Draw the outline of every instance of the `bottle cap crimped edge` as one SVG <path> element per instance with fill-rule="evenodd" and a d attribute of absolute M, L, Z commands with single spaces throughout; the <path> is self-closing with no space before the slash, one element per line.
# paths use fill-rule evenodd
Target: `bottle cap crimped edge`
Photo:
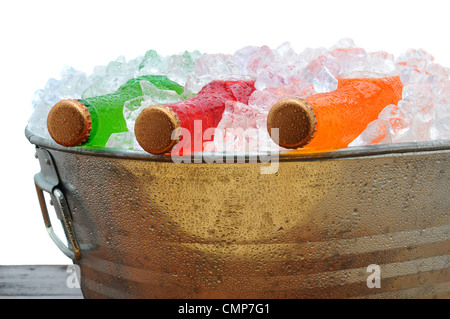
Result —
<path fill-rule="evenodd" d="M 282 147 L 292 149 L 300 148 L 308 144 L 312 139 L 316 130 L 316 116 L 311 106 L 305 100 L 298 98 L 286 98 L 274 104 L 269 112 L 267 119 L 267 129 L 269 134 L 276 143 Z M 273 138 L 272 133 L 272 128 L 278 128 L 278 142 Z"/>
<path fill-rule="evenodd" d="M 175 112 L 173 112 L 171 108 L 163 105 L 156 105 L 145 108 L 139 115 L 136 120 L 134 128 L 136 139 L 142 148 L 149 153 L 157 155 L 169 152 L 180 141 L 181 129 L 180 122 Z"/>
<path fill-rule="evenodd" d="M 90 134 L 92 127 L 91 115 L 90 114 L 87 107 L 82 103 L 77 100 L 61 100 L 52 107 L 47 118 L 47 128 L 52 139 L 58 144 L 69 147 L 81 145 L 86 142 Z"/>

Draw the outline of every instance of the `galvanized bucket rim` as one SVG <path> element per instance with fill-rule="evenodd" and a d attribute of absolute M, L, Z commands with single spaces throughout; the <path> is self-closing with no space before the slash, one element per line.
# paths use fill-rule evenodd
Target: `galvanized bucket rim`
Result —
<path fill-rule="evenodd" d="M 281 151 L 276 158 L 271 157 L 270 161 L 308 161 L 357 157 L 366 157 L 393 154 L 398 154 L 422 152 L 450 150 L 450 139 L 448 140 L 438 140 L 422 142 L 399 143 L 370 145 L 366 146 L 350 147 L 318 153 L 293 153 L 289 151 Z M 167 155 L 155 155 L 139 150 L 128 150 L 98 147 L 65 147 L 58 144 L 52 140 L 33 133 L 27 126 L 25 129 L 25 135 L 29 142 L 38 147 L 69 153 L 83 155 L 129 159 L 133 159 L 160 162 L 174 162 L 171 156 Z M 207 155 L 203 154 L 200 163 L 195 155 L 190 155 L 184 158 L 186 163 L 206 164 L 204 163 L 247 163 L 256 156 L 257 162 L 261 163 L 259 155 L 266 156 L 270 153 L 249 153 L 235 154 L 231 157 L 225 153 L 212 153 Z"/>

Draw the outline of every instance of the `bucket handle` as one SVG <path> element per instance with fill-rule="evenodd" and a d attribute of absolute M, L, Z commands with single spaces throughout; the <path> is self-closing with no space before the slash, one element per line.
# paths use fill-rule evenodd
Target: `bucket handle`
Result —
<path fill-rule="evenodd" d="M 35 185 L 40 206 L 47 232 L 53 241 L 64 254 L 71 259 L 77 261 L 81 259 L 81 249 L 74 230 L 72 215 L 63 192 L 56 186 L 59 182 L 56 170 L 53 165 L 53 161 L 49 153 L 45 150 L 37 148 L 37 156 L 41 162 L 41 172 L 34 176 Z M 57 216 L 61 220 L 68 245 L 65 245 L 55 232 L 50 219 L 44 195 L 44 191 L 50 194 L 52 203 L 55 209 Z M 42 166 L 44 162 L 46 166 Z"/>
<path fill-rule="evenodd" d="M 72 218 L 68 209 L 67 202 L 62 192 L 56 187 L 51 195 L 52 201 L 57 212 L 61 217 L 62 222 L 66 236 L 67 242 L 70 243 L 70 247 L 64 244 L 55 232 L 51 223 L 47 208 L 43 191 L 36 182 L 35 183 L 39 201 L 46 229 L 52 240 L 65 255 L 73 260 L 77 261 L 81 259 L 81 250 L 77 239 L 74 230 Z"/>

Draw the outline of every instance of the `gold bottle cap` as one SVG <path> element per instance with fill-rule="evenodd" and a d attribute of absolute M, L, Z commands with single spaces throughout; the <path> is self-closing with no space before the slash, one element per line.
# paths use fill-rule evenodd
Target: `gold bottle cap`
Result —
<path fill-rule="evenodd" d="M 293 149 L 300 148 L 308 144 L 311 140 L 316 129 L 316 119 L 315 114 L 311 106 L 304 100 L 297 98 L 288 98 L 280 101 L 273 105 L 268 115 L 267 122 L 267 129 L 272 138 L 271 131 L 272 128 L 278 128 L 279 131 L 277 144 L 285 148 L 289 148 Z"/>
<path fill-rule="evenodd" d="M 180 122 L 176 114 L 168 107 L 161 105 L 157 105 L 145 108 L 137 118 L 135 124 L 135 135 L 138 142 L 144 150 L 152 154 L 161 154 L 169 152 L 179 141 L 180 137 L 180 128 L 181 130 Z"/>
<path fill-rule="evenodd" d="M 92 126 L 91 117 L 87 108 L 84 104 L 76 100 L 62 100 L 54 105 L 50 111 L 47 118 L 47 127 L 50 135 L 54 141 L 61 145 L 70 147 L 80 145 L 86 142 L 90 134 Z"/>

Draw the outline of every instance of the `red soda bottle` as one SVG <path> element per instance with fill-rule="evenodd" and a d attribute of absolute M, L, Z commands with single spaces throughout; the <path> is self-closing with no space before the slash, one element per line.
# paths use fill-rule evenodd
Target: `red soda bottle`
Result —
<path fill-rule="evenodd" d="M 169 152 L 184 136 L 180 138 L 178 131 L 182 128 L 189 132 L 191 140 L 190 142 L 191 148 L 190 150 L 183 149 L 184 154 L 194 151 L 194 145 L 199 145 L 198 141 L 194 140 L 199 138 L 199 133 L 203 134 L 208 128 L 216 128 L 222 118 L 226 101 L 235 101 L 247 104 L 250 96 L 255 90 L 254 81 L 223 81 L 217 80 L 211 82 L 203 87 L 196 96 L 173 104 L 157 105 L 146 108 L 142 112 L 137 118 L 135 124 L 135 134 L 138 142 L 144 150 L 152 154 L 161 154 Z M 193 125 L 197 125 L 201 124 L 201 130 L 196 129 Z M 195 149 L 195 151 L 200 151 L 203 149 Z M 198 132 L 194 132 L 195 128 Z"/>

